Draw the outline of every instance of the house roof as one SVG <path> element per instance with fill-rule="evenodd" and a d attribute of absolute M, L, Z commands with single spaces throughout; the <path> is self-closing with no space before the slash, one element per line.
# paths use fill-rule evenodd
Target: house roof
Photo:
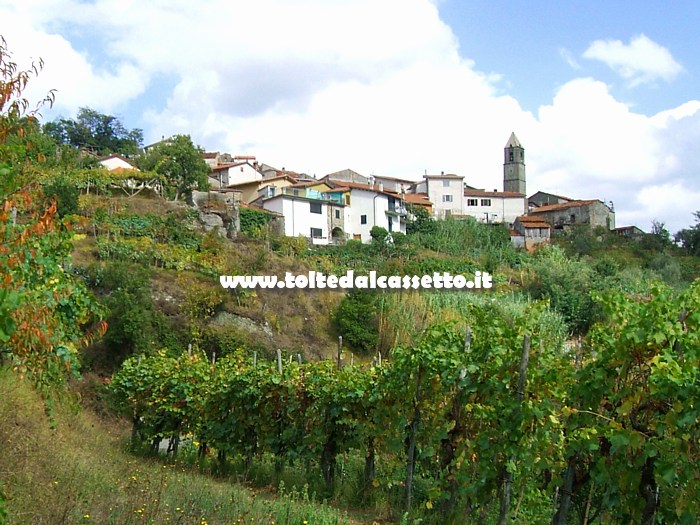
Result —
<path fill-rule="evenodd" d="M 219 152 L 205 152 L 202 154 L 202 158 L 207 159 L 216 159 L 219 154 Z"/>
<path fill-rule="evenodd" d="M 538 191 L 529 197 L 529 199 L 533 199 L 536 195 L 540 194 L 542 195 L 546 195 L 557 198 L 558 199 L 562 199 L 568 201 L 575 201 L 576 199 L 560 195 L 542 191 Z"/>
<path fill-rule="evenodd" d="M 432 203 L 429 198 L 427 194 L 423 193 L 408 193 L 404 195 L 405 203 L 420 205 L 425 206 L 432 206 Z"/>
<path fill-rule="evenodd" d="M 243 161 L 241 162 L 228 162 L 220 163 L 212 167 L 212 171 L 216 171 L 224 169 L 246 165 L 253 167 L 254 169 L 256 168 L 247 161 Z"/>
<path fill-rule="evenodd" d="M 416 182 L 415 180 L 405 179 L 391 176 L 375 175 L 374 176 L 375 180 L 392 181 L 392 182 L 412 184 Z"/>
<path fill-rule="evenodd" d="M 341 191 L 346 191 L 354 189 L 368 191 L 383 194 L 394 197 L 401 197 L 398 193 L 384 189 L 378 184 L 371 185 L 363 183 L 358 183 L 340 180 L 327 179 L 322 182 L 325 182 L 332 187 L 332 191 L 336 192 Z"/>
<path fill-rule="evenodd" d="M 526 228 L 550 228 L 549 223 L 545 222 L 542 218 L 538 217 L 528 216 L 520 216 L 515 219 L 519 222 Z"/>
<path fill-rule="evenodd" d="M 330 179 L 334 178 L 334 176 L 338 176 L 342 175 L 347 176 L 353 176 L 351 177 L 357 176 L 361 178 L 367 179 L 368 177 L 361 174 L 349 168 L 338 171 L 330 173 L 324 176 L 323 179 L 329 178 Z"/>
<path fill-rule="evenodd" d="M 519 198 L 525 198 L 525 194 L 517 192 L 505 191 L 489 191 L 474 189 L 464 189 L 464 196 L 487 197 Z"/>
<path fill-rule="evenodd" d="M 130 166 L 132 166 L 132 169 L 137 170 L 138 170 L 138 168 L 134 166 L 130 160 L 123 156 L 115 153 L 113 154 L 108 155 L 98 158 L 98 162 L 102 163 L 103 162 L 112 159 L 118 159 L 126 163 Z"/>
<path fill-rule="evenodd" d="M 263 202 L 266 202 L 278 199 L 300 200 L 304 201 L 321 203 L 322 204 L 329 206 L 329 205 L 344 206 L 342 203 L 333 202 L 323 199 L 301 195 L 295 195 L 281 192 L 273 196 L 265 198 Z"/>
<path fill-rule="evenodd" d="M 601 201 L 593 199 L 595 200 L 577 200 L 569 202 L 542 206 L 534 209 L 531 212 L 532 214 L 549 212 L 552 211 L 558 211 L 576 207 L 589 206 L 595 203 L 602 203 Z"/>
<path fill-rule="evenodd" d="M 642 229 L 634 225 L 630 225 L 632 226 L 626 226 L 614 228 L 613 232 L 614 231 L 619 232 L 623 232 L 627 231 L 637 233 L 645 233 Z"/>
<path fill-rule="evenodd" d="M 241 187 L 257 185 L 263 183 L 268 186 L 272 182 L 283 179 L 288 180 L 294 184 L 297 180 L 297 179 L 289 175 L 283 175 L 276 177 L 271 177 L 253 181 L 231 184 L 225 187 L 231 189 L 241 188 Z"/>
<path fill-rule="evenodd" d="M 272 211 L 273 210 L 268 210 L 259 206 L 255 206 L 247 203 L 241 202 L 240 205 L 241 207 L 255 210 L 263 212 L 274 216 L 283 217 L 284 215 L 278 212 Z"/>
<path fill-rule="evenodd" d="M 294 184 L 292 184 L 292 187 L 296 187 L 300 188 L 312 186 L 317 185 L 323 185 L 327 186 L 329 185 L 325 181 L 321 181 L 314 179 L 310 179 L 312 180 L 300 180 Z"/>
<path fill-rule="evenodd" d="M 438 175 L 424 175 L 423 178 L 429 179 L 433 178 L 440 179 L 456 179 L 463 180 L 464 178 L 465 177 L 454 174 L 442 174 Z"/>

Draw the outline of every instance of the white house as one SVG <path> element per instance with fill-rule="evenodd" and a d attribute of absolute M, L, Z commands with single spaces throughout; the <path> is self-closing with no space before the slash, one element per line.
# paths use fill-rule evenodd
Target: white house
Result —
<path fill-rule="evenodd" d="M 320 199 L 312 199 L 287 193 L 281 193 L 261 201 L 261 205 L 264 209 L 282 214 L 284 218 L 285 229 L 284 234 L 291 237 L 303 236 L 311 239 L 314 244 L 328 244 L 330 239 L 329 230 L 329 216 L 328 203 Z"/>
<path fill-rule="evenodd" d="M 490 223 L 504 223 L 510 225 L 514 223 L 517 217 L 524 215 L 527 211 L 527 199 L 525 195 L 517 192 L 495 191 L 488 191 L 471 188 L 466 188 L 464 192 L 465 206 L 464 211 L 464 215 L 475 217 L 479 221 Z"/>
<path fill-rule="evenodd" d="M 263 174 L 259 171 L 259 167 L 257 162 L 253 156 L 239 156 L 233 158 L 233 162 L 226 162 L 215 165 L 211 167 L 211 172 L 209 176 L 210 186 L 217 188 L 222 188 L 232 185 L 258 181 L 263 179 Z"/>
<path fill-rule="evenodd" d="M 370 232 L 375 225 L 384 228 L 389 232 L 395 232 L 406 233 L 406 209 L 401 194 L 385 190 L 382 184 L 365 184 L 342 181 L 326 180 L 327 183 L 337 186 L 326 193 L 331 198 L 345 205 L 345 233 L 348 238 L 369 242 L 371 238 Z"/>
<path fill-rule="evenodd" d="M 411 188 L 411 192 L 416 193 L 426 193 L 433 206 L 433 214 L 435 218 L 442 219 L 454 215 L 462 215 L 465 213 L 464 198 L 464 177 L 453 174 L 442 174 L 438 175 L 424 175 L 423 180 L 414 184 Z"/>

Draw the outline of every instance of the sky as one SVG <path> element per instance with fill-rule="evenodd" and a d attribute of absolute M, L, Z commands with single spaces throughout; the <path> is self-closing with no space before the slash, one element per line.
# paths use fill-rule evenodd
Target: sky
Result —
<path fill-rule="evenodd" d="M 539 190 L 581 199 L 600 199 L 615 206 L 617 226 L 636 225 L 649 232 L 653 220 L 663 222 L 672 233 L 694 224 L 694 214 L 700 207 L 700 1 L 661 2 L 645 0 L 572 0 L 565 2 L 530 2 L 514 0 L 101 0 L 0 0 L 0 31 L 14 60 L 26 69 L 33 60 L 43 59 L 43 71 L 27 85 L 29 100 L 40 100 L 50 88 L 57 90 L 55 106 L 41 110 L 43 121 L 75 117 L 80 106 L 119 117 L 127 128 L 143 128 L 146 145 L 176 133 L 185 133 L 206 150 L 256 156 L 260 162 L 319 177 L 348 167 L 360 173 L 415 179 L 442 172 L 463 175 L 470 186 L 503 190 L 503 148 L 514 131 L 526 150 L 528 196 Z"/>

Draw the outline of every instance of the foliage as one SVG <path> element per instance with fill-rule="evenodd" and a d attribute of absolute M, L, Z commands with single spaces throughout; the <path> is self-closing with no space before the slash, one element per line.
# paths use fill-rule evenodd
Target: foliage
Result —
<path fill-rule="evenodd" d="M 109 312 L 109 329 L 105 336 L 104 342 L 108 350 L 109 362 L 105 363 L 109 368 L 116 367 L 127 357 L 133 354 L 151 353 L 161 348 L 178 345 L 171 341 L 173 330 L 166 322 L 162 314 L 154 307 L 150 286 L 149 273 L 146 269 L 121 262 L 110 262 L 103 267 L 93 268 L 92 284 L 106 296 L 103 301 Z"/>
<path fill-rule="evenodd" d="M 600 315 L 599 309 L 590 294 L 600 283 L 591 267 L 585 262 L 569 259 L 564 254 L 558 247 L 550 246 L 538 251 L 532 263 L 533 279 L 524 289 L 535 299 L 548 299 L 552 307 L 562 315 L 574 334 L 584 334 Z"/>
<path fill-rule="evenodd" d="M 140 152 L 143 142 L 143 132 L 139 129 L 128 130 L 117 117 L 100 113 L 87 107 L 79 108 L 76 119 L 58 119 L 44 125 L 44 132 L 53 138 L 57 143 L 69 145 L 77 149 L 86 149 L 101 155 L 116 153 L 130 157 L 136 155 Z"/>
<path fill-rule="evenodd" d="M 683 229 L 676 233 L 674 237 L 675 241 L 680 244 L 683 249 L 690 255 L 696 256 L 700 256 L 700 211 L 694 213 L 695 219 L 695 225 L 691 227 Z"/>
<path fill-rule="evenodd" d="M 49 183 L 45 185 L 43 190 L 45 195 L 49 199 L 55 199 L 57 204 L 57 213 L 59 217 L 63 217 L 78 213 L 79 209 L 78 199 L 80 192 L 78 188 L 64 176 L 60 176 L 52 179 Z"/>
<path fill-rule="evenodd" d="M 241 233 L 249 237 L 256 237 L 262 229 L 266 228 L 271 219 L 271 215 L 268 213 L 248 207 L 241 207 L 239 211 L 240 217 L 240 223 Z"/>
<path fill-rule="evenodd" d="M 138 457 L 124 449 L 122 427 L 112 419 L 103 420 L 89 410 L 75 411 L 75 402 L 65 399 L 56 406 L 57 429 L 51 430 L 48 426 L 41 402 L 34 393 L 5 370 L 0 370 L 0 421 L 13 423 L 0 425 L 0 474 L 5 508 L 7 525 L 25 525 L 29 523 L 112 524 L 163 523 L 198 524 L 255 524 L 302 525 L 304 521 L 316 525 L 346 525 L 359 523 L 336 508 L 320 502 L 311 489 L 289 490 L 253 489 L 237 484 L 234 476 L 216 476 L 195 470 L 196 448 L 191 442 L 181 445 L 179 462 L 167 462 Z M 293 478 L 287 478 L 287 487 L 293 487 Z"/>
<path fill-rule="evenodd" d="M 408 213 L 407 234 L 421 233 L 430 235 L 429 234 L 436 232 L 436 221 L 431 216 L 427 209 L 421 206 L 410 204 L 406 206 Z"/>
<path fill-rule="evenodd" d="M 177 200 L 182 196 L 189 194 L 194 188 L 204 192 L 208 187 L 208 175 L 210 171 L 209 167 L 201 156 L 203 150 L 199 147 L 194 145 L 189 135 L 177 135 L 160 142 L 152 147 L 137 160 L 138 167 L 142 170 L 157 173 L 164 178 L 166 194 L 172 199 Z"/>
<path fill-rule="evenodd" d="M 387 240 L 389 233 L 387 229 L 379 226 L 373 226 L 370 232 L 370 235 L 373 243 L 381 245 L 387 242 Z"/>
<path fill-rule="evenodd" d="M 3 315 L 0 324 L 0 339 L 14 369 L 22 376 L 29 376 L 47 397 L 52 387 L 63 382 L 69 374 L 78 372 L 78 348 L 92 342 L 98 331 L 103 332 L 107 326 L 103 324 L 84 331 L 102 313 L 84 284 L 68 272 L 71 247 L 70 236 L 64 224 L 56 222 L 57 207 L 55 201 L 46 207 L 35 174 L 41 170 L 40 157 L 26 154 L 35 147 L 26 131 L 28 126 L 35 118 L 36 110 L 25 113 L 30 103 L 21 96 L 30 78 L 38 73 L 41 66 L 33 64 L 29 71 L 20 71 L 10 58 L 4 39 L 0 39 L 0 174 L 2 178 L 0 194 L 0 280 L 2 287 L 0 294 L 0 311 Z M 52 102 L 52 93 L 45 100 Z"/>
<path fill-rule="evenodd" d="M 333 321 L 339 332 L 344 338 L 347 343 L 358 351 L 366 353 L 372 352 L 376 347 L 378 340 L 378 316 L 377 295 L 369 291 L 352 289 L 343 299 L 333 315 Z"/>
<path fill-rule="evenodd" d="M 698 365 L 700 361 L 698 338 L 700 318 L 700 280 L 682 294 L 676 294 L 667 288 L 655 286 L 646 297 L 627 297 L 621 294 L 611 294 L 599 298 L 607 319 L 594 328 L 590 336 L 590 353 L 577 376 L 572 398 L 574 404 L 568 411 L 569 450 L 587 479 L 602 489 L 602 495 L 595 505 L 608 510 L 614 522 L 652 523 L 654 514 L 664 522 L 692 523 L 699 511 L 700 485 L 693 469 L 700 462 L 698 408 L 692 400 L 698 397 Z M 574 485 L 576 491 L 584 488 Z"/>

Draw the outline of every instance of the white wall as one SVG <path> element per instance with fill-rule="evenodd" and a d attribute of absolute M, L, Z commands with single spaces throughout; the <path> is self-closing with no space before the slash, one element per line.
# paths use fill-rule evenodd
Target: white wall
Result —
<path fill-rule="evenodd" d="M 321 238 L 313 240 L 315 244 L 328 244 L 329 237 L 328 226 L 328 208 L 325 202 L 321 202 L 321 213 L 317 214 L 310 211 L 310 203 L 319 201 L 311 201 L 303 199 L 296 199 L 291 196 L 284 196 L 276 198 L 268 199 L 263 202 L 263 208 L 283 214 L 285 219 L 285 236 L 296 237 L 300 235 L 309 238 L 311 237 L 311 227 L 321 229 Z"/>
<path fill-rule="evenodd" d="M 429 198 L 433 204 L 433 212 L 435 217 L 440 218 L 444 218 L 449 212 L 454 215 L 459 215 L 464 214 L 464 188 L 463 179 L 430 177 L 427 181 L 427 187 Z M 451 202 L 443 202 L 444 196 L 452 196 Z M 447 182 L 448 186 L 443 185 Z"/>
<path fill-rule="evenodd" d="M 525 214 L 526 210 L 525 205 L 526 201 L 526 197 L 507 197 L 480 195 L 466 195 L 464 198 L 465 206 L 465 210 L 464 214 L 474 217 L 480 221 L 486 222 L 486 213 L 489 214 L 488 222 L 506 223 L 512 224 L 518 216 Z M 477 206 L 469 206 L 469 200 L 477 199 Z M 481 205 L 484 199 L 490 200 L 490 206 Z"/>
<path fill-rule="evenodd" d="M 247 182 L 258 181 L 262 179 L 262 174 L 246 163 L 239 166 L 233 166 L 228 168 L 228 176 L 227 174 L 228 182 L 224 185 L 244 183 Z"/>

